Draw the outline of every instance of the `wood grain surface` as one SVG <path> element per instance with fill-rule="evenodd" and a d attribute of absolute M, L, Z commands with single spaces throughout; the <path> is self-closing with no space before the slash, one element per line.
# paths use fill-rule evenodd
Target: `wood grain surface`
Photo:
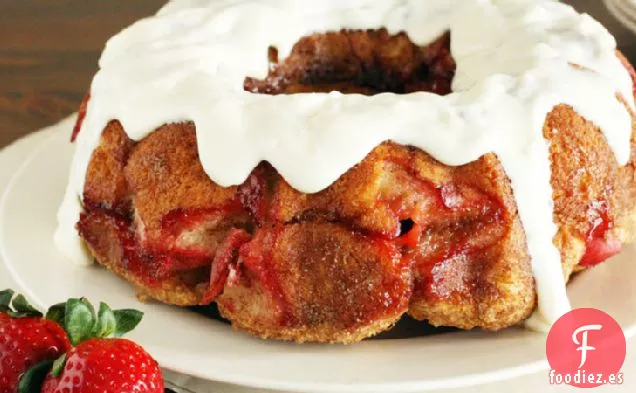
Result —
<path fill-rule="evenodd" d="M 0 148 L 21 136 L 56 122 L 76 110 L 89 85 L 97 66 L 97 60 L 106 40 L 124 27 L 144 16 L 152 14 L 166 1 L 159 0 L 0 0 Z M 600 0 L 571 0 L 567 2 L 599 19 L 615 34 L 621 47 L 631 59 L 636 59 L 636 39 L 632 33 L 623 28 L 608 14 Z"/>

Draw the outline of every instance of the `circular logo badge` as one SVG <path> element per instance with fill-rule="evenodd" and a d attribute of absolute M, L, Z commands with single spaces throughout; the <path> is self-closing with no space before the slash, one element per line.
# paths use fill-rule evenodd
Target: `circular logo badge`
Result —
<path fill-rule="evenodd" d="M 550 377 L 550 383 L 562 383 L 583 388 L 590 388 L 608 384 L 622 383 L 622 375 L 619 374 L 626 357 L 626 341 L 624 333 L 619 324 L 608 314 L 600 310 L 588 308 L 574 310 L 562 316 L 552 327 L 548 335 L 546 345 L 546 354 L 551 368 Z"/>

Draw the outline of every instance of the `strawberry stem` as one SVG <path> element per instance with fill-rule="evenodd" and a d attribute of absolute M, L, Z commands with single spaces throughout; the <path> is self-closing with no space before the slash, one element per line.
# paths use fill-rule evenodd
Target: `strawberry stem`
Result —
<path fill-rule="evenodd" d="M 99 309 L 97 313 L 91 303 L 83 297 L 78 299 L 70 299 L 65 303 L 58 304 L 51 307 L 46 314 L 46 318 L 57 322 L 67 331 L 70 341 L 74 345 L 91 338 L 104 338 L 121 337 L 132 330 L 142 321 L 143 313 L 139 311 L 130 309 L 112 310 L 106 303 L 100 303 Z"/>
<path fill-rule="evenodd" d="M 136 328 L 136 327 L 141 321 L 143 317 L 143 313 L 139 311 L 131 309 L 114 310 L 114 314 L 117 322 L 117 326 L 114 335 L 116 337 L 121 337 L 128 333 Z"/>
<path fill-rule="evenodd" d="M 66 358 L 67 356 L 68 355 L 64 354 L 61 356 L 52 363 L 52 367 L 51 371 L 52 375 L 56 378 L 60 376 L 64 368 L 66 363 Z"/>
<path fill-rule="evenodd" d="M 67 302 L 64 322 L 63 326 L 67 332 L 72 345 L 77 345 L 83 341 L 93 337 L 93 332 L 95 328 L 96 318 L 94 308 L 86 299 L 82 298 L 80 299 L 69 299 Z"/>
<path fill-rule="evenodd" d="M 19 293 L 16 297 L 14 290 L 7 289 L 0 292 L 0 313 L 5 313 L 14 318 L 37 317 L 42 317 L 42 313 L 38 310 L 29 304 L 25 297 Z"/>
<path fill-rule="evenodd" d="M 9 307 L 14 296 L 14 291 L 10 289 L 5 289 L 7 290 L 0 291 L 0 307 L 4 307 L 8 308 Z"/>
<path fill-rule="evenodd" d="M 144 313 L 132 309 L 112 310 L 106 303 L 100 303 L 98 312 L 86 298 L 74 298 L 62 303 L 51 306 L 46 314 L 46 318 L 57 323 L 64 328 L 72 345 L 77 345 L 86 340 L 94 338 L 106 338 L 121 337 L 135 328 L 141 321 Z M 16 295 L 14 291 L 10 289 L 0 291 L 0 312 L 16 318 L 31 317 L 38 318 L 44 315 L 30 304 L 22 294 Z"/>
<path fill-rule="evenodd" d="M 16 312 L 30 317 L 41 317 L 44 315 L 38 310 L 30 305 L 24 296 L 19 294 L 12 300 L 12 305 Z"/>
<path fill-rule="evenodd" d="M 94 333 L 96 337 L 109 337 L 114 335 L 117 329 L 117 320 L 115 314 L 112 310 L 108 305 L 104 303 L 100 303 L 100 307 L 98 312 L 97 321 L 95 325 Z"/>
<path fill-rule="evenodd" d="M 59 326 L 64 326 L 64 320 L 66 305 L 66 303 L 62 303 L 51 306 L 47 312 L 45 318 L 52 321 L 56 322 Z"/>
<path fill-rule="evenodd" d="M 39 363 L 31 368 L 21 376 L 18 386 L 18 393 L 39 393 L 44 381 L 54 362 L 50 360 L 46 360 Z"/>

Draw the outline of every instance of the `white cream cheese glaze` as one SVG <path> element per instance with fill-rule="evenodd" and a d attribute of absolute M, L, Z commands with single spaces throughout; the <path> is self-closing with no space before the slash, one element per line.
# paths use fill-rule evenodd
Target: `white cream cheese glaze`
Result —
<path fill-rule="evenodd" d="M 200 157 L 209 178 L 223 186 L 240 185 L 260 161 L 267 159 L 294 188 L 310 194 L 325 189 L 384 140 L 416 146 L 448 165 L 464 165 L 491 151 L 497 154 L 511 182 L 525 231 L 540 303 L 528 326 L 543 331 L 570 309 L 558 251 L 552 242 L 555 232 L 548 146 L 542 132 L 546 116 L 556 104 L 566 103 L 601 128 L 621 165 L 627 164 L 630 153 L 631 118 L 616 96 L 618 92 L 633 106 L 632 81 L 615 54 L 616 41 L 597 21 L 553 0 L 327 0 L 183 0 L 169 2 L 156 16 L 139 21 L 110 40 L 100 60 L 100 69 L 93 82 L 87 112 L 77 143 L 67 193 L 59 214 L 58 245 L 74 262 L 87 263 L 75 226 L 82 208 L 80 201 L 89 160 L 109 119 L 119 119 L 130 138 L 138 141 L 166 122 L 195 121 Z M 276 46 L 283 59 L 300 37 L 319 32 L 386 27 L 391 33 L 406 32 L 415 44 L 425 45 L 450 29 L 452 42 L 451 49 L 458 66 L 451 94 L 444 97 L 424 92 L 410 94 L 346 95 L 337 92 L 271 96 L 243 92 L 244 77 L 265 77 L 268 70 L 266 56 L 268 46 Z"/>

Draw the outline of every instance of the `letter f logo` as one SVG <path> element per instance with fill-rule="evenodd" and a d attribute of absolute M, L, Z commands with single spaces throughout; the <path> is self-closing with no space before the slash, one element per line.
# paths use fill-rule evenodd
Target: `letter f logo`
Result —
<path fill-rule="evenodd" d="M 593 330 L 597 330 L 597 331 L 602 329 L 602 325 L 585 325 L 575 330 L 572 336 L 572 339 L 575 344 L 580 345 L 577 349 L 577 351 L 581 351 L 581 362 L 578 368 L 582 368 L 586 362 L 587 358 L 587 352 L 597 349 L 591 346 L 588 346 L 588 331 Z M 580 342 L 578 338 L 579 333 L 582 333 L 582 338 Z"/>

